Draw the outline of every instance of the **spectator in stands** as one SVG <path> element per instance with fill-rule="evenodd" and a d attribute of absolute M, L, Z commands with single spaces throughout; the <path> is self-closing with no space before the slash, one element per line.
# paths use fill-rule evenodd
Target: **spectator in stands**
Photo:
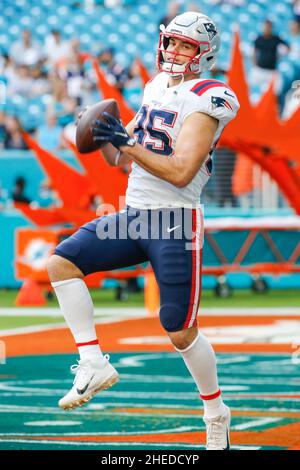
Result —
<path fill-rule="evenodd" d="M 68 96 L 67 81 L 60 78 L 56 72 L 52 72 L 49 76 L 51 84 L 51 89 L 52 93 L 49 97 L 47 105 L 47 114 L 56 114 L 58 120 L 58 124 L 63 127 L 75 120 L 75 116 L 76 112 L 77 104 L 75 99 Z"/>
<path fill-rule="evenodd" d="M 32 89 L 32 96 L 44 96 L 45 94 L 49 94 L 51 91 L 51 85 L 46 73 L 43 70 L 43 64 L 40 62 L 33 67 L 31 67 L 30 74 L 33 80 Z"/>
<path fill-rule="evenodd" d="M 56 114 L 58 119 L 58 123 L 62 128 L 71 122 L 75 121 L 75 117 L 77 105 L 75 98 L 70 98 L 67 93 L 67 82 L 59 77 L 57 73 L 54 72 L 49 75 L 51 82 L 52 95 L 49 100 L 47 106 L 47 112 L 51 114 Z"/>
<path fill-rule="evenodd" d="M 25 29 L 22 34 L 22 41 L 18 41 L 13 44 L 10 50 L 9 54 L 13 60 L 17 64 L 23 64 L 27 66 L 32 66 L 36 64 L 42 58 L 41 49 L 41 45 L 37 42 L 32 40 L 31 32 L 29 30 Z"/>
<path fill-rule="evenodd" d="M 23 138 L 22 133 L 22 128 L 19 121 L 16 117 L 12 116 L 8 116 L 6 119 L 6 125 L 5 123 L 6 131 L 6 135 L 4 144 L 4 148 L 7 149 L 14 149 L 25 150 L 28 148 Z"/>
<path fill-rule="evenodd" d="M 75 38 L 73 38 L 69 43 L 69 47 L 68 54 L 63 57 L 60 58 L 56 63 L 56 67 L 58 71 L 59 76 L 64 77 L 66 68 L 70 60 L 71 57 L 73 62 L 75 59 L 77 64 L 80 64 L 80 68 L 82 68 L 85 62 L 91 58 L 91 54 L 89 52 L 85 52 L 81 51 L 81 48 L 79 39 Z"/>
<path fill-rule="evenodd" d="M 50 34 L 45 41 L 44 52 L 48 61 L 50 69 L 56 66 L 59 61 L 67 57 L 70 51 L 70 45 L 69 41 L 64 41 L 61 36 L 60 32 L 57 30 L 52 30 Z"/>
<path fill-rule="evenodd" d="M 167 14 L 163 17 L 161 19 L 159 22 L 158 27 L 162 24 L 165 26 L 166 26 L 170 23 L 173 18 L 179 14 L 180 14 L 180 3 L 176 1 L 170 1 L 168 4 Z"/>
<path fill-rule="evenodd" d="M 140 69 L 138 60 L 134 60 L 128 69 L 128 78 L 124 88 L 123 95 L 125 99 L 130 105 L 133 110 L 136 111 L 140 108 L 140 104 L 143 94 L 143 83 L 141 77 Z"/>
<path fill-rule="evenodd" d="M 114 56 L 114 52 L 112 48 L 104 48 L 98 56 L 98 60 L 100 65 L 104 70 L 106 72 L 106 76 L 109 82 L 113 85 L 122 93 L 125 85 L 125 83 L 128 77 L 128 73 L 126 69 L 120 65 L 115 62 Z"/>
<path fill-rule="evenodd" d="M 6 136 L 6 116 L 4 112 L 2 111 L 0 111 L 0 149 L 3 148 L 4 148 Z"/>
<path fill-rule="evenodd" d="M 64 127 L 70 123 L 75 122 L 76 113 L 77 109 L 77 103 L 75 99 L 71 97 L 67 96 L 63 99 L 62 104 L 62 108 L 59 114 L 58 115 L 58 122 L 60 126 Z"/>
<path fill-rule="evenodd" d="M 4 77 L 6 65 L 8 60 L 8 55 L 6 54 L 1 54 L 0 52 L 0 75 L 3 75 Z"/>
<path fill-rule="evenodd" d="M 270 20 L 266 20 L 264 24 L 263 34 L 257 37 L 255 41 L 255 48 L 254 63 L 259 67 L 264 70 L 269 70 L 273 71 L 276 69 L 278 57 L 278 47 L 281 43 L 289 50 L 289 44 L 281 38 L 273 33 L 273 25 Z"/>
<path fill-rule="evenodd" d="M 134 60 L 130 66 L 128 70 L 128 77 L 126 83 L 126 89 L 131 90 L 129 89 L 136 88 L 142 89 L 141 77 L 139 65 L 138 60 Z"/>
<path fill-rule="evenodd" d="M 14 76 L 16 67 L 11 57 L 7 54 L 3 54 L 1 58 L 1 75 L 5 78 L 7 82 L 11 79 L 12 76 Z"/>
<path fill-rule="evenodd" d="M 21 176 L 16 179 L 14 188 L 12 193 L 12 197 L 13 201 L 18 202 L 22 202 L 27 204 L 31 204 L 31 200 L 24 194 L 25 192 L 26 181 L 24 177 Z"/>
<path fill-rule="evenodd" d="M 77 49 L 76 43 L 73 43 L 74 47 L 72 49 L 70 53 L 59 65 L 59 74 L 62 79 L 66 81 L 67 87 L 67 92 L 68 96 L 75 99 L 78 105 L 82 104 L 81 103 L 82 89 L 85 77 L 84 62 L 79 49 Z"/>
<path fill-rule="evenodd" d="M 68 96 L 75 99 L 78 105 L 82 105 L 82 103 L 86 101 L 90 103 L 89 95 L 94 86 L 94 83 L 90 81 L 90 77 L 88 71 L 90 67 L 86 67 L 86 63 L 91 57 L 91 53 L 81 51 L 79 40 L 74 38 L 70 43 L 70 50 L 69 54 L 58 62 L 57 63 L 57 69 L 59 77 L 66 81 L 67 91 Z"/>
<path fill-rule="evenodd" d="M 48 73 L 48 79 L 50 83 L 51 87 L 51 95 L 48 104 L 49 108 L 56 113 L 60 112 L 62 108 L 62 103 L 66 95 L 67 97 L 67 88 L 66 81 L 61 78 L 56 71 L 52 71 Z"/>
<path fill-rule="evenodd" d="M 277 35 L 273 33 L 273 23 L 269 20 L 265 20 L 263 27 L 263 33 L 256 38 L 254 45 L 254 52 L 253 61 L 255 66 L 252 71 L 251 76 L 251 80 L 252 84 L 269 83 L 272 78 L 275 77 L 275 91 L 279 94 L 281 90 L 281 80 L 276 70 L 277 66 L 279 50 L 279 46 L 284 46 L 287 52 L 290 48 L 287 42 Z"/>
<path fill-rule="evenodd" d="M 70 54 L 72 54 L 78 56 L 82 64 L 83 64 L 88 60 L 91 58 L 91 54 L 89 52 L 83 51 L 82 52 L 81 47 L 80 40 L 77 38 L 73 38 L 70 43 Z"/>
<path fill-rule="evenodd" d="M 55 114 L 49 113 L 46 117 L 46 123 L 38 128 L 38 140 L 41 146 L 42 147 L 48 150 L 53 151 L 61 149 L 61 139 L 62 129 L 57 123 L 57 118 Z"/>
<path fill-rule="evenodd" d="M 10 75 L 8 79 L 7 88 L 7 95 L 11 97 L 16 95 L 20 95 L 25 98 L 31 98 L 33 95 L 34 79 L 31 75 L 30 68 L 26 65 L 18 64 L 10 71 Z"/>
<path fill-rule="evenodd" d="M 295 21 L 296 21 L 300 22 L 300 0 L 293 0 L 292 3 L 293 10 L 294 16 Z"/>
<path fill-rule="evenodd" d="M 290 23 L 291 38 L 290 51 L 290 57 L 296 61 L 294 65 L 299 64 L 300 60 L 300 16 L 298 21 L 294 20 Z"/>

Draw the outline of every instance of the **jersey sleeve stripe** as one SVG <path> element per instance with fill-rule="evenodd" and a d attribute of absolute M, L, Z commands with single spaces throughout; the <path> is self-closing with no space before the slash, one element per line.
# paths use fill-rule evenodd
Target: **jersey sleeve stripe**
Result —
<path fill-rule="evenodd" d="M 194 86 L 191 90 L 191 91 L 195 91 L 196 90 L 200 87 L 203 87 L 208 85 L 217 83 L 221 83 L 216 80 L 210 79 L 206 80 L 205 80 L 201 82 L 196 83 L 196 85 L 194 85 Z"/>
<path fill-rule="evenodd" d="M 227 86 L 221 83 L 214 83 L 212 84 L 208 84 L 203 86 L 199 86 L 196 90 L 192 90 L 193 92 L 199 96 L 203 95 L 204 93 L 210 89 L 217 87 L 224 87 L 228 88 Z"/>
<path fill-rule="evenodd" d="M 215 87 L 222 87 L 226 88 L 232 92 L 234 91 L 226 84 L 220 81 L 211 79 L 208 79 L 196 84 L 191 90 L 193 92 L 199 96 L 200 96 L 204 93 L 209 89 Z"/>

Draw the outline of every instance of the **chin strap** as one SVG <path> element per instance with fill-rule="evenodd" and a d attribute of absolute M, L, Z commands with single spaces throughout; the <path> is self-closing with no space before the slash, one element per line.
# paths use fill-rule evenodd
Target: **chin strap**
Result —
<path fill-rule="evenodd" d="M 188 72 L 185 72 L 187 63 L 178 66 L 178 64 L 171 64 L 170 62 L 164 62 L 161 67 L 161 70 L 165 72 L 170 74 L 173 77 L 180 76 L 178 75 L 183 75 L 186 73 L 193 73 L 197 74 L 198 72 L 200 75 L 201 71 L 200 68 L 200 64 L 196 64 L 198 65 L 197 68 L 199 70 L 193 70 L 193 64 L 195 67 L 195 64 L 191 63 L 190 64 Z M 172 73 L 168 68 L 172 68 L 175 69 L 176 67 L 176 65 L 182 69 L 177 71 L 175 70 L 174 69 Z"/>

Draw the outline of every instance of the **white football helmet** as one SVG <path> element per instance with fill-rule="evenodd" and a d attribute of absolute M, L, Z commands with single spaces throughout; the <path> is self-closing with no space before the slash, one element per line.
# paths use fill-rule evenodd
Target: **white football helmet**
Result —
<path fill-rule="evenodd" d="M 167 27 L 160 25 L 161 30 L 157 55 L 157 65 L 159 70 L 167 72 L 173 76 L 177 76 L 192 72 L 198 74 L 206 70 L 210 70 L 215 63 L 216 56 L 220 48 L 220 35 L 213 21 L 206 15 L 196 12 L 187 12 L 177 16 L 171 21 Z M 187 63 L 180 65 L 176 63 L 176 57 L 180 54 L 168 51 L 168 60 L 166 60 L 166 51 L 168 47 L 170 38 L 175 38 L 184 40 L 196 45 L 198 45 L 198 49 L 193 58 L 187 56 Z M 181 53 L 180 56 L 185 55 Z M 170 61 L 170 55 L 172 58 Z"/>

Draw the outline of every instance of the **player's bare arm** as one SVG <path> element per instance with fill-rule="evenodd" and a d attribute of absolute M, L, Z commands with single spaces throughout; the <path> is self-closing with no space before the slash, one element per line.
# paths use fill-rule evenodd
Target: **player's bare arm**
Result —
<path fill-rule="evenodd" d="M 212 146 L 213 139 L 218 126 L 218 120 L 210 116 L 203 113 L 193 113 L 185 119 L 177 140 L 175 148 L 175 155 L 168 157 L 152 152 L 137 143 L 133 147 L 126 146 L 120 147 L 121 151 L 126 153 L 127 156 L 136 162 L 147 171 L 160 178 L 178 187 L 184 187 L 191 181 L 199 170 L 206 158 Z"/>

